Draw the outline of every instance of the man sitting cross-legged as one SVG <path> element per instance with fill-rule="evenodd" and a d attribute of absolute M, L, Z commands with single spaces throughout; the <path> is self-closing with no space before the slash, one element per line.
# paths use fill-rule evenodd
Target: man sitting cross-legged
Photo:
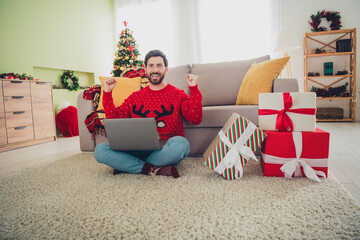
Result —
<path fill-rule="evenodd" d="M 106 118 L 155 118 L 160 138 L 165 142 L 160 150 L 147 151 L 117 151 L 111 150 L 108 143 L 102 143 L 97 145 L 94 152 L 94 156 L 98 162 L 103 163 L 114 168 L 114 174 L 124 172 L 136 174 L 157 175 L 172 176 L 176 178 L 180 176 L 175 166 L 190 153 L 190 143 L 185 139 L 184 134 L 183 117 L 193 124 L 199 124 L 202 119 L 202 96 L 198 88 L 198 76 L 190 74 L 186 77 L 190 91 L 190 95 L 187 95 L 184 90 L 179 89 L 163 81 L 168 70 L 168 62 L 166 57 L 160 50 L 152 50 L 145 56 L 145 71 L 150 83 L 147 87 L 133 93 L 118 107 L 114 106 L 112 95 L 112 91 L 117 83 L 116 78 L 109 78 L 104 80 L 103 103 Z"/>

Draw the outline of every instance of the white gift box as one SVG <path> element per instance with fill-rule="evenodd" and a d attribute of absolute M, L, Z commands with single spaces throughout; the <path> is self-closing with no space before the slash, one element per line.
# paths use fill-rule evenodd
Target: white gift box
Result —
<path fill-rule="evenodd" d="M 316 127 L 316 94 L 313 92 L 306 92 L 302 93 L 298 92 L 292 92 L 290 93 L 263 93 L 259 94 L 259 127 L 261 130 L 286 131 L 315 131 Z"/>

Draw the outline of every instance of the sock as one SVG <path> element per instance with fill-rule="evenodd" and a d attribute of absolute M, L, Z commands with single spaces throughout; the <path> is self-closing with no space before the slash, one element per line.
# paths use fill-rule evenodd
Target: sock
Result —
<path fill-rule="evenodd" d="M 115 175 L 119 174 L 122 172 L 120 170 L 114 169 L 113 170 L 112 174 Z"/>
<path fill-rule="evenodd" d="M 173 176 L 172 177 L 176 178 L 180 177 L 180 176 L 177 170 L 174 166 L 168 166 L 160 167 L 154 166 L 146 162 L 141 172 L 143 174 L 151 176 L 152 175 Z"/>

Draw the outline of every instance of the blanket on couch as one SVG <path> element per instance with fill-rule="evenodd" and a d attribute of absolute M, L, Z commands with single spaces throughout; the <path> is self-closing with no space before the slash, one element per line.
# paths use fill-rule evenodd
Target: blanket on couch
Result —
<path fill-rule="evenodd" d="M 105 135 L 105 129 L 102 120 L 106 118 L 105 114 L 103 110 L 97 110 L 99 103 L 101 92 L 101 85 L 96 84 L 83 92 L 83 98 L 87 100 L 92 100 L 95 110 L 89 113 L 86 118 L 84 122 L 93 139 L 95 138 L 96 134 Z M 142 79 L 140 85 L 141 89 L 147 86 L 150 83 L 146 77 L 145 70 L 144 68 L 133 68 L 131 69 L 124 70 L 120 77 L 132 78 L 141 77 Z"/>

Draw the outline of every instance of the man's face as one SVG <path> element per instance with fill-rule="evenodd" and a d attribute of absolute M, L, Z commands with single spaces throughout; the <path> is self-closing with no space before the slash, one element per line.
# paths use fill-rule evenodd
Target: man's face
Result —
<path fill-rule="evenodd" d="M 165 65 L 162 57 L 158 56 L 159 57 L 153 57 L 149 58 L 147 63 L 146 70 L 146 75 L 149 80 L 151 84 L 157 85 L 161 83 L 163 80 L 168 69 Z"/>

